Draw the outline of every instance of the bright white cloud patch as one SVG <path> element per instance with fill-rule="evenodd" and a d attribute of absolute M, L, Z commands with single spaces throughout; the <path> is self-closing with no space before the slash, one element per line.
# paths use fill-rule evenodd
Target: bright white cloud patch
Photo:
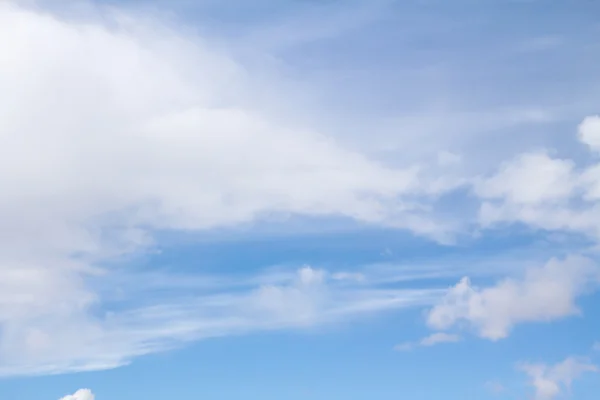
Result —
<path fill-rule="evenodd" d="M 600 151 L 600 116 L 591 116 L 584 119 L 582 123 L 579 126 L 579 139 L 593 150 L 597 152 Z"/>
<path fill-rule="evenodd" d="M 548 152 L 537 151 L 520 154 L 502 165 L 496 174 L 478 180 L 473 189 L 482 202 L 479 212 L 479 223 L 486 227 L 493 227 L 503 223 L 521 223 L 535 228 L 553 231 L 565 231 L 583 234 L 596 240 L 600 239 L 600 204 L 600 164 L 596 162 L 586 167 L 578 166 L 575 161 L 553 156 Z M 600 119 L 596 116 L 585 118 L 578 128 L 578 139 L 592 151 L 597 152 L 600 135 Z"/>
<path fill-rule="evenodd" d="M 530 383 L 535 388 L 535 400 L 550 400 L 556 398 L 571 387 L 573 381 L 585 373 L 590 372 L 599 372 L 598 367 L 590 363 L 589 360 L 570 357 L 554 365 L 522 363 L 518 368 L 526 373 L 531 379 Z"/>
<path fill-rule="evenodd" d="M 427 323 L 433 329 L 444 330 L 466 323 L 479 336 L 493 340 L 497 340 L 507 337 L 514 325 L 519 323 L 549 321 L 580 313 L 575 302 L 577 298 L 591 288 L 595 288 L 600 282 L 600 268 L 591 260 L 576 257 L 572 257 L 564 260 L 552 259 L 542 267 L 530 268 L 522 279 L 507 278 L 490 287 L 480 288 L 473 286 L 468 278 L 464 278 L 456 285 L 450 289 L 442 301 L 428 312 Z"/>
<path fill-rule="evenodd" d="M 60 399 L 61 400 L 93 400 L 96 398 L 95 397 L 91 390 L 87 389 L 81 389 L 72 394 L 73 395 L 68 395 Z"/>

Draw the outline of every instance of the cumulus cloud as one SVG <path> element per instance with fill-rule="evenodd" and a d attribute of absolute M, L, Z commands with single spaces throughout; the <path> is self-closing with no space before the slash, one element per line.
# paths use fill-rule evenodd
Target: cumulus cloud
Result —
<path fill-rule="evenodd" d="M 70 395 L 68 395 L 60 399 L 61 400 L 93 400 L 96 398 L 95 397 L 91 390 L 87 389 L 78 389 L 74 394 Z"/>
<path fill-rule="evenodd" d="M 493 340 L 501 339 L 507 337 L 514 325 L 520 323 L 549 321 L 581 313 L 575 302 L 577 298 L 591 288 L 595 288 L 600 281 L 600 269 L 593 261 L 579 257 L 571 257 L 563 260 L 553 259 L 540 267 L 530 268 L 521 279 L 507 278 L 490 287 L 480 288 L 472 285 L 470 279 L 466 277 L 450 289 L 440 303 L 430 310 L 427 316 L 427 324 L 433 329 L 444 330 L 457 326 L 466 326 L 474 330 L 477 335 Z"/>
<path fill-rule="evenodd" d="M 589 116 L 584 119 L 579 126 L 579 138 L 581 142 L 587 145 L 591 149 L 596 152 L 600 151 L 600 116 Z"/>
<path fill-rule="evenodd" d="M 474 192 L 482 201 L 479 211 L 479 222 L 485 227 L 493 227 L 503 223 L 522 223 L 534 228 L 552 231 L 567 231 L 586 235 L 595 240 L 600 239 L 599 220 L 600 222 L 600 165 L 596 162 L 586 166 L 577 165 L 575 161 L 554 156 L 548 151 L 536 151 L 521 154 L 504 163 L 495 174 L 481 178 L 473 185 Z M 578 139 L 592 151 L 598 152 L 600 117 L 592 116 L 584 119 L 578 127 Z"/>
<path fill-rule="evenodd" d="M 563 392 L 570 389 L 572 382 L 586 372 L 599 372 L 598 367 L 590 363 L 589 360 L 574 357 L 570 357 L 554 365 L 521 363 L 518 368 L 530 377 L 530 384 L 535 388 L 535 400 L 549 400 L 557 398 Z"/>

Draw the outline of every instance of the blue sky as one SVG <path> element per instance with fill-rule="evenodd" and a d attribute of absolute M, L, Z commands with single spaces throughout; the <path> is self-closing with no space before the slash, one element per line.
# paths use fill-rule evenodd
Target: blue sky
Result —
<path fill-rule="evenodd" d="M 592 399 L 600 389 L 600 322 L 594 313 L 600 304 L 600 160 L 598 6 L 593 2 L 382 0 L 317 1 L 161 0 L 119 1 L 11 0 L 0 5 L 0 38 L 0 89 L 0 239 L 0 399 L 111 400 L 182 398 L 319 400 L 324 399 Z"/>

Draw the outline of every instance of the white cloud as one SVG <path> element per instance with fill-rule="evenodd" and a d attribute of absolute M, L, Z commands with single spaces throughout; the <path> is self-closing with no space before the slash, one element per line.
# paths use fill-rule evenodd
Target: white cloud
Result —
<path fill-rule="evenodd" d="M 72 394 L 73 395 L 68 395 L 60 399 L 61 400 L 93 400 L 96 398 L 95 397 L 91 390 L 87 389 L 81 389 Z"/>
<path fill-rule="evenodd" d="M 537 151 L 518 155 L 502 165 L 496 174 L 478 180 L 474 187 L 474 192 L 482 201 L 479 212 L 479 222 L 485 227 L 492 227 L 502 223 L 522 223 L 535 228 L 553 231 L 564 231 L 584 234 L 596 240 L 600 240 L 600 231 L 598 221 L 600 221 L 600 164 L 596 162 L 584 167 L 579 165 L 573 160 L 552 157 L 548 151 Z M 598 151 L 600 118 L 595 116 L 585 118 L 578 128 L 578 139 L 593 151 Z"/>
<path fill-rule="evenodd" d="M 107 280 L 106 285 L 109 293 L 101 292 L 108 300 L 117 301 L 117 309 L 108 313 L 104 318 L 93 318 L 87 313 L 59 315 L 57 313 L 34 320 L 25 320 L 19 325 L 6 324 L 2 353 L 4 357 L 0 366 L 0 375 L 36 374 L 112 368 L 128 363 L 133 357 L 178 346 L 186 342 L 211 337 L 240 334 L 260 330 L 315 327 L 320 325 L 355 318 L 367 313 L 431 305 L 443 293 L 436 289 L 387 289 L 370 286 L 356 281 L 345 282 L 334 279 L 326 272 L 305 266 L 291 276 L 272 276 L 256 277 L 246 282 L 213 283 L 186 279 L 157 282 L 136 287 L 135 282 Z M 124 283 L 127 291 L 126 301 L 141 300 L 122 309 L 117 295 Z M 131 278 L 145 280 L 144 273 Z"/>
<path fill-rule="evenodd" d="M 453 334 L 451 334 L 440 332 L 434 333 L 422 339 L 419 343 L 423 346 L 431 346 L 442 343 L 452 343 L 460 341 L 460 336 Z"/>
<path fill-rule="evenodd" d="M 552 259 L 541 267 L 530 268 L 522 279 L 507 278 L 490 287 L 480 288 L 473 286 L 468 278 L 464 278 L 455 286 L 449 289 L 443 300 L 428 312 L 427 323 L 432 329 L 443 330 L 465 324 L 474 330 L 477 335 L 493 340 L 497 340 L 507 337 L 514 325 L 519 323 L 548 321 L 579 314 L 575 301 L 590 288 L 595 288 L 600 281 L 600 270 L 594 262 L 588 259 L 577 257 L 571 257 L 564 260 Z"/>
<path fill-rule="evenodd" d="M 570 196 L 574 186 L 573 172 L 574 164 L 570 161 L 554 159 L 544 153 L 526 153 L 504 165 L 496 175 L 480 183 L 476 188 L 477 194 L 484 199 L 495 198 L 503 198 L 508 204 L 524 205 L 560 202 L 566 200 Z"/>
<path fill-rule="evenodd" d="M 278 321 L 287 321 L 293 324 L 310 324 L 314 322 L 327 299 L 328 294 L 327 290 L 324 286 L 325 280 L 325 275 L 323 271 L 315 270 L 309 267 L 304 267 L 298 271 L 298 275 L 295 281 L 290 285 L 285 286 L 269 285 L 263 286 L 254 294 L 252 299 L 259 310 L 273 313 Z"/>
<path fill-rule="evenodd" d="M 581 142 L 589 146 L 592 150 L 597 152 L 600 151 L 600 116 L 590 116 L 585 118 L 579 126 L 579 138 Z"/>
<path fill-rule="evenodd" d="M 446 333 L 442 332 L 437 332 L 423 338 L 417 342 L 406 342 L 395 346 L 394 349 L 398 351 L 408 351 L 420 346 L 421 347 L 430 347 L 438 344 L 447 343 L 454 343 L 458 342 L 462 339 L 459 335 Z"/>
<path fill-rule="evenodd" d="M 526 373 L 531 378 L 531 384 L 535 390 L 535 400 L 550 400 L 558 397 L 565 390 L 569 390 L 573 381 L 586 372 L 598 372 L 598 367 L 590 363 L 589 360 L 570 357 L 563 361 L 551 366 L 544 364 L 532 364 L 524 363 L 519 365 L 519 369 Z"/>
<path fill-rule="evenodd" d="M 278 82 L 255 77 L 226 50 L 215 48 L 207 38 L 185 36 L 149 19 L 117 13 L 95 18 L 93 8 L 81 23 L 73 16 L 66 20 L 14 2 L 0 3 L 0 37 L 12 38 L 0 42 L 3 61 L 0 67 L 0 187 L 0 241 L 0 374 L 54 372 L 114 367 L 128 361 L 130 357 L 170 346 L 173 341 L 281 324 L 281 313 L 295 313 L 303 321 L 412 304 L 411 294 L 365 290 L 339 294 L 346 303 L 331 303 L 315 272 L 304 271 L 291 287 L 266 286 L 251 295 L 202 298 L 213 302 L 195 311 L 175 301 L 103 315 L 105 300 L 93 287 L 115 271 L 97 267 L 122 255 L 148 248 L 155 230 L 195 231 L 246 223 L 279 215 L 333 216 L 408 229 L 421 234 L 444 238 L 447 228 L 428 217 L 428 211 L 414 200 L 426 191 L 416 168 L 392 169 L 343 146 L 331 137 L 274 107 L 283 100 L 275 94 Z M 270 304 L 259 323 L 249 322 L 250 309 L 258 304 Z M 286 99 L 293 104 L 293 93 L 285 92 Z M 213 312 L 227 310 L 218 320 Z M 272 309 L 272 301 L 283 302 Z"/>
<path fill-rule="evenodd" d="M 21 2 L 0 3 L 0 37 L 11 37 L 10 41 L 0 41 L 0 122 L 0 242 L 0 374 L 51 373 L 116 367 L 141 354 L 161 350 L 187 340 L 254 330 L 310 325 L 367 312 L 431 304 L 440 294 L 435 290 L 393 290 L 367 286 L 368 279 L 350 279 L 350 275 L 330 276 L 310 268 L 287 281 L 213 293 L 187 291 L 130 307 L 126 300 L 110 311 L 106 304 L 121 298 L 111 291 L 110 297 L 96 287 L 114 280 L 115 270 L 99 267 L 123 255 L 143 251 L 152 244 L 154 230 L 196 231 L 263 220 L 281 215 L 330 216 L 405 229 L 448 242 L 457 227 L 435 216 L 432 200 L 467 181 L 458 171 L 466 157 L 450 152 L 439 152 L 441 168 L 433 174 L 416 167 L 391 168 L 364 155 L 279 105 L 294 102 L 294 93 L 279 89 L 276 74 L 271 71 L 255 76 L 226 49 L 217 49 L 209 39 L 180 34 L 149 19 L 117 13 L 94 18 L 93 6 L 84 23 L 20 6 Z M 482 182 L 478 193 L 483 197 L 532 207 L 541 201 L 556 205 L 571 196 L 570 164 L 538 156 L 521 168 L 544 167 L 524 175 L 530 180 L 513 188 L 511 169 L 488 182 Z M 551 214 L 562 221 L 545 226 L 595 229 L 597 218 L 588 214 L 574 218 L 566 211 Z M 593 198 L 597 174 L 589 169 L 587 197 Z M 542 213 L 526 220 L 534 224 L 553 220 Z M 129 281 L 120 288 L 126 294 L 135 284 Z M 553 176 L 538 180 L 540 170 Z M 448 180 L 441 170 L 454 169 Z M 411 129 L 402 134 L 418 138 Z"/>

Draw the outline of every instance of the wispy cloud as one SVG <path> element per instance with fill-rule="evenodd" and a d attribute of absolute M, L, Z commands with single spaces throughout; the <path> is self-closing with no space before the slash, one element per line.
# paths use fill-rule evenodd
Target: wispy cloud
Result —
<path fill-rule="evenodd" d="M 400 351 L 408 351 L 413 349 L 416 347 L 429 347 L 444 343 L 454 343 L 458 342 L 462 339 L 459 335 L 446 333 L 442 332 L 437 332 L 423 338 L 417 342 L 406 342 L 398 345 L 394 347 L 395 350 Z"/>
<path fill-rule="evenodd" d="M 190 341 L 210 337 L 232 335 L 258 331 L 295 328 L 310 329 L 323 325 L 356 318 L 366 314 L 430 305 L 443 293 L 440 289 L 393 289 L 367 285 L 357 281 L 342 283 L 321 270 L 303 266 L 292 278 L 280 283 L 267 283 L 246 288 L 242 286 L 205 294 L 198 293 L 191 287 L 178 286 L 183 292 L 159 294 L 157 285 L 149 292 L 133 291 L 120 300 L 105 298 L 103 303 L 86 302 L 79 311 L 71 309 L 62 315 L 56 308 L 56 302 L 38 306 L 39 317 L 35 319 L 27 312 L 25 320 L 12 319 L 3 337 L 5 347 L 0 371 L 1 375 L 52 373 L 79 370 L 112 368 L 129 362 L 132 357 L 173 348 Z M 102 316 L 93 317 L 85 307 L 95 304 L 102 307 Z M 152 299 L 150 304 L 131 302 L 135 298 Z M 70 301 L 75 301 L 78 293 L 71 293 Z"/>

